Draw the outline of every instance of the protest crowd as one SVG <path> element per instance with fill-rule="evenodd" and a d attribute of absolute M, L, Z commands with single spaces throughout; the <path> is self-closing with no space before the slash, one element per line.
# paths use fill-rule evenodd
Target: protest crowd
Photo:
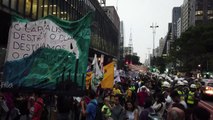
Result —
<path fill-rule="evenodd" d="M 0 116 L 1 120 L 210 120 L 211 118 L 210 112 L 204 108 L 200 107 L 198 104 L 201 98 L 200 90 L 201 86 L 199 79 L 187 78 L 181 78 L 169 76 L 163 76 L 150 73 L 140 74 L 138 78 L 122 77 L 120 81 L 114 83 L 113 89 L 103 89 L 100 84 L 95 90 L 91 88 L 85 90 L 85 95 L 82 97 L 78 97 L 56 94 L 45 94 L 37 91 L 25 93 L 8 92 L 3 90 L 0 93 Z"/>

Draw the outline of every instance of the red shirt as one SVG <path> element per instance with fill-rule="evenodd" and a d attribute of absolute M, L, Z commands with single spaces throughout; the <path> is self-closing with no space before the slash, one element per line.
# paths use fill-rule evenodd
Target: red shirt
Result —
<path fill-rule="evenodd" d="M 145 99 L 148 97 L 148 93 L 144 91 L 140 91 L 142 92 L 137 93 L 138 99 L 138 104 L 141 106 L 145 105 L 144 104 Z"/>
<path fill-rule="evenodd" d="M 34 110 L 32 120 L 40 120 L 41 115 L 43 108 L 43 99 L 42 98 L 38 98 L 38 99 L 34 104 Z"/>

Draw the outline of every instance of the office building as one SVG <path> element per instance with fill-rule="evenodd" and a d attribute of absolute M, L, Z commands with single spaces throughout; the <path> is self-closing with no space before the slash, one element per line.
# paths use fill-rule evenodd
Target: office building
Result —
<path fill-rule="evenodd" d="M 213 0 L 191 0 L 190 7 L 191 12 L 190 13 L 190 25 L 193 26 L 204 24 L 208 24 L 213 22 Z"/>
<path fill-rule="evenodd" d="M 179 18 L 177 22 L 177 39 L 180 38 L 181 34 L 181 18 Z"/>
<path fill-rule="evenodd" d="M 174 7 L 172 11 L 172 38 L 173 40 L 177 39 L 177 22 L 178 20 L 181 16 L 181 7 Z"/>
<path fill-rule="evenodd" d="M 189 23 L 190 17 L 190 0 L 184 0 L 183 4 L 181 6 L 181 32 L 185 32 L 189 27 L 189 25 L 190 21 Z"/>
<path fill-rule="evenodd" d="M 120 24 L 120 20 L 116 10 L 114 6 L 106 6 L 102 7 L 105 12 L 109 18 L 116 27 L 118 30 L 120 27 L 119 28 Z"/>
<path fill-rule="evenodd" d="M 122 20 L 120 23 L 120 39 L 119 46 L 120 44 L 119 49 L 119 58 L 120 60 L 124 59 L 124 25 Z"/>

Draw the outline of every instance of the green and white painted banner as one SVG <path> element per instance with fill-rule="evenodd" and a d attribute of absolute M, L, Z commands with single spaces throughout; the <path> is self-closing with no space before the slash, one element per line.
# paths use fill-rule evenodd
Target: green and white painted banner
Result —
<path fill-rule="evenodd" d="M 31 22 L 26 19 L 21 18 L 13 15 L 13 21 L 9 32 L 8 49 L 5 66 L 4 75 L 5 81 L 12 83 L 14 87 L 45 88 L 52 89 L 56 89 L 58 84 L 67 80 L 74 80 L 75 72 L 77 72 L 76 76 L 77 76 L 76 84 L 79 86 L 86 86 L 81 80 L 85 80 L 87 64 L 88 53 L 89 49 L 90 39 L 91 32 L 90 27 L 92 17 L 92 13 L 89 13 L 81 19 L 77 21 L 67 21 L 61 20 L 53 16 L 48 16 L 43 18 L 36 21 Z"/>

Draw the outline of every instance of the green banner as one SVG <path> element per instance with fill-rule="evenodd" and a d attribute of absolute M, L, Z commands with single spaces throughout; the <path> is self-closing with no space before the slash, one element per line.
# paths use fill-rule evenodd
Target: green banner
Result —
<path fill-rule="evenodd" d="M 89 13 L 81 19 L 77 21 L 67 21 L 61 20 L 53 16 L 48 16 L 36 21 L 30 22 L 28 20 L 13 16 L 13 22 L 10 28 L 8 44 L 8 49 L 4 71 L 4 78 L 6 82 L 12 83 L 14 88 L 29 88 L 52 89 L 60 89 L 67 90 L 74 86 L 78 86 L 85 87 L 85 80 L 86 72 L 91 31 L 90 28 L 92 16 L 92 13 Z"/>

